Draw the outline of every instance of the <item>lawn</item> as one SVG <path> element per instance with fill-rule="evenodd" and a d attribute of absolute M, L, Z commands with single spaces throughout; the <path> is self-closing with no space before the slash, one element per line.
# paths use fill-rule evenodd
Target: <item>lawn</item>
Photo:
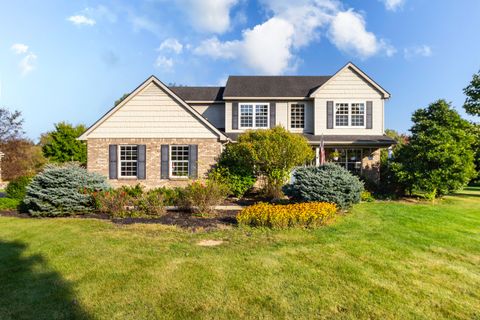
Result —
<path fill-rule="evenodd" d="M 158 225 L 117 225 L 107 221 L 88 219 L 29 219 L 0 217 L 0 319 L 69 319 L 74 318 L 97 319 L 280 319 L 358 319 L 480 319 L 480 188 L 471 189 L 433 204 L 402 202 L 376 202 L 357 205 L 350 214 L 341 217 L 332 225 L 315 230 L 287 230 L 283 231 L 226 229 L 210 232 L 194 232 Z M 197 243 L 205 239 L 224 240 L 223 244 L 213 247 L 201 247 Z"/>

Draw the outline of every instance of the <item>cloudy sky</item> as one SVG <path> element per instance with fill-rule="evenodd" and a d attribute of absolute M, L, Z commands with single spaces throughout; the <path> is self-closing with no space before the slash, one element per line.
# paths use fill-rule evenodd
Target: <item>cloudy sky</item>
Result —
<path fill-rule="evenodd" d="M 121 0 L 90 1 L 86 0 L 26 0 L 22 1 L 1 1 L 0 6 L 0 106 L 21 110 L 26 120 L 27 135 L 36 140 L 40 133 L 51 130 L 55 122 L 66 121 L 90 125 L 111 107 L 114 100 L 133 89 L 153 73 L 164 82 L 186 85 L 223 85 L 229 75 L 266 74 L 331 75 L 348 61 L 352 61 L 393 94 L 386 108 L 386 127 L 406 132 L 411 125 L 410 118 L 413 111 L 439 98 L 451 100 L 460 112 L 464 98 L 462 90 L 468 83 L 473 73 L 480 69 L 480 42 L 477 37 L 480 26 L 480 0 L 351 0 L 347 1 L 333 0 L 143 0 L 139 1 Z"/>

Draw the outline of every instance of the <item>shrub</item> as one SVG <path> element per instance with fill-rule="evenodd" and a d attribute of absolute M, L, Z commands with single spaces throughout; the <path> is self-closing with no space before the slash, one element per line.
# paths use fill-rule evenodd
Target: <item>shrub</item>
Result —
<path fill-rule="evenodd" d="M 20 205 L 20 201 L 19 199 L 9 198 L 0 198 L 0 210 L 15 210 Z"/>
<path fill-rule="evenodd" d="M 32 178 L 28 176 L 23 176 L 10 181 L 5 190 L 8 197 L 14 199 L 23 200 L 23 197 L 24 199 L 26 193 L 26 189 L 30 182 L 31 182 Z"/>
<path fill-rule="evenodd" d="M 214 180 L 206 180 L 205 182 L 195 181 L 190 184 L 180 191 L 178 204 L 179 206 L 196 213 L 205 214 L 213 213 L 215 206 L 220 204 L 227 197 L 229 189 L 226 185 Z"/>
<path fill-rule="evenodd" d="M 293 227 L 314 227 L 324 225 L 336 215 L 337 207 L 333 204 L 322 202 L 311 202 L 309 203 L 302 203 L 282 205 L 276 204 L 261 203 L 250 206 L 242 210 L 237 216 L 237 220 L 239 224 L 257 227 L 284 228 Z"/>
<path fill-rule="evenodd" d="M 24 201 L 31 215 L 36 216 L 64 216 L 74 214 L 79 214 L 89 212 L 94 208 L 94 203 L 91 194 L 85 190 L 95 191 L 108 189 L 109 187 L 105 180 L 105 178 L 95 173 L 88 172 L 83 168 L 76 164 L 67 164 L 65 165 L 48 165 L 43 172 L 35 176 L 28 187 Z"/>
<path fill-rule="evenodd" d="M 162 195 L 163 199 L 163 204 L 166 206 L 172 206 L 176 205 L 179 197 L 179 195 L 181 188 L 178 187 L 176 188 L 159 187 L 151 190 L 148 192 L 152 192 L 157 193 Z"/>
<path fill-rule="evenodd" d="M 284 192 L 294 200 L 303 202 L 318 201 L 333 203 L 337 204 L 340 208 L 344 209 L 350 207 L 351 205 L 360 201 L 361 192 L 364 190 L 363 185 L 359 178 L 353 175 L 344 168 L 332 163 L 328 163 L 319 167 L 308 167 L 298 168 L 294 173 L 294 182 L 284 187 Z"/>
<path fill-rule="evenodd" d="M 95 207 L 99 212 L 105 213 L 113 217 L 125 217 L 129 215 L 128 209 L 133 207 L 133 199 L 126 191 L 121 188 L 117 189 L 114 189 L 98 191 L 93 192 L 92 195 L 94 199 Z"/>
<path fill-rule="evenodd" d="M 224 184 L 228 186 L 229 190 L 229 194 L 234 196 L 240 198 L 249 190 L 252 188 L 256 180 L 253 175 L 244 175 L 232 173 L 228 168 L 224 167 L 218 167 L 209 172 L 209 179 L 217 181 Z"/>
<path fill-rule="evenodd" d="M 361 193 L 361 201 L 366 202 L 374 202 L 375 200 L 375 199 L 372 194 L 368 191 L 367 192 L 366 190 Z"/>
<path fill-rule="evenodd" d="M 136 206 L 141 212 L 150 215 L 162 215 L 166 212 L 164 203 L 165 201 L 163 193 L 156 190 L 151 190 L 141 195 L 138 199 Z"/>
<path fill-rule="evenodd" d="M 138 184 L 134 185 L 136 186 L 122 186 L 120 189 L 130 196 L 136 198 L 140 197 L 144 192 L 144 188 L 142 185 Z"/>

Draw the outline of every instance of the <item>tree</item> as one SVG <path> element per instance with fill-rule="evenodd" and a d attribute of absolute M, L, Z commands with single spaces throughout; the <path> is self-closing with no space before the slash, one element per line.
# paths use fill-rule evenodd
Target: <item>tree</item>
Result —
<path fill-rule="evenodd" d="M 23 123 L 24 121 L 22 117 L 21 112 L 16 110 L 12 112 L 5 108 L 0 108 L 0 142 L 5 142 L 9 140 L 21 138 L 24 133 L 23 128 Z"/>
<path fill-rule="evenodd" d="M 82 124 L 75 126 L 65 122 L 61 122 L 56 124 L 55 125 L 55 130 L 42 135 L 41 140 L 42 149 L 44 156 L 53 162 L 62 163 L 71 161 L 75 161 L 86 165 L 87 157 L 87 149 L 86 144 L 82 141 L 76 140 L 86 129 L 85 125 Z"/>
<path fill-rule="evenodd" d="M 414 124 L 410 130 L 412 134 L 408 144 L 401 145 L 396 152 L 392 165 L 392 169 L 399 183 L 409 192 L 416 191 L 426 192 L 430 197 L 441 196 L 463 188 L 475 175 L 474 162 L 474 152 L 472 148 L 474 137 L 471 131 L 471 124 L 465 120 L 444 100 L 438 100 L 426 108 L 415 111 L 412 120 Z"/>
<path fill-rule="evenodd" d="M 306 139 L 302 136 L 297 134 L 291 133 L 282 127 L 276 127 L 271 129 L 250 130 L 240 135 L 238 141 L 240 148 L 248 149 L 251 157 L 252 169 L 255 173 L 257 177 L 263 178 L 264 184 L 264 191 L 267 196 L 273 198 L 278 198 L 282 194 L 281 189 L 286 182 L 293 168 L 297 166 L 302 165 L 313 158 L 314 154 Z"/>
<path fill-rule="evenodd" d="M 121 97 L 114 102 L 114 105 L 115 107 L 119 104 L 131 94 L 128 93 L 126 93 L 121 96 L 123 97 Z"/>
<path fill-rule="evenodd" d="M 470 83 L 467 87 L 463 89 L 465 95 L 467 96 L 466 100 L 464 104 L 464 108 L 468 114 L 480 116 L 480 70 L 478 73 L 474 74 Z"/>
<path fill-rule="evenodd" d="M 0 149 L 5 155 L 2 161 L 2 180 L 10 181 L 23 176 L 32 176 L 39 172 L 47 162 L 42 153 L 41 147 L 33 143 L 32 141 L 24 139 L 12 139 L 0 144 Z"/>

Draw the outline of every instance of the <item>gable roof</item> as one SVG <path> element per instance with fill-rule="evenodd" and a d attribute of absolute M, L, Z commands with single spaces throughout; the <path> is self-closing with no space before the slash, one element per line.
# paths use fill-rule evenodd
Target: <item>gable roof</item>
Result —
<path fill-rule="evenodd" d="M 216 101 L 223 101 L 223 95 L 225 87 L 195 87 L 183 86 L 181 87 L 170 87 L 171 90 L 185 101 L 207 101 L 211 102 Z"/>
<path fill-rule="evenodd" d="M 309 97 L 311 93 L 330 79 L 330 76 L 229 76 L 224 93 L 224 99 L 240 97 L 257 97 L 284 98 L 288 97 L 303 98 Z"/>
<path fill-rule="evenodd" d="M 317 92 L 321 90 L 323 86 L 337 77 L 343 70 L 351 68 L 350 69 L 352 70 L 371 85 L 372 86 L 381 93 L 383 94 L 384 99 L 387 99 L 391 97 L 390 93 L 378 84 L 353 63 L 349 62 L 339 70 L 324 83 L 314 91 L 310 94 L 310 96 L 314 96 Z"/>
<path fill-rule="evenodd" d="M 87 140 L 89 134 L 97 128 L 101 124 L 113 114 L 122 107 L 135 96 L 146 87 L 153 82 L 168 94 L 182 106 L 207 128 L 218 136 L 220 140 L 225 141 L 229 140 L 222 132 L 215 127 L 199 113 L 193 108 L 189 105 L 180 97 L 156 77 L 152 75 L 133 91 L 121 102 L 116 106 L 112 108 L 103 116 L 85 131 L 78 139 L 81 140 Z"/>

